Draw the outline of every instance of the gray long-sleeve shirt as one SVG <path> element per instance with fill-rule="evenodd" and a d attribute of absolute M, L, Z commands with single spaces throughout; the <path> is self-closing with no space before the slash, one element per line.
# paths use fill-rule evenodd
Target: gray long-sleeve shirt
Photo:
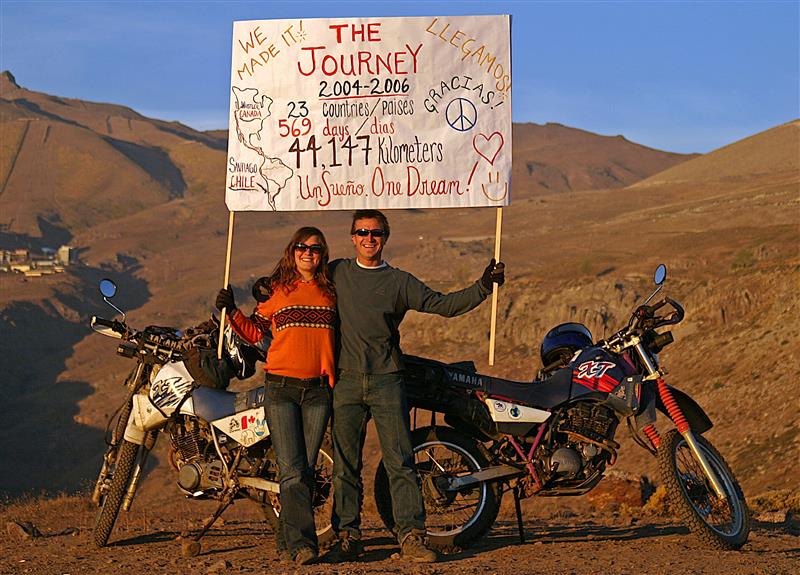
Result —
<path fill-rule="evenodd" d="M 387 265 L 373 269 L 360 267 L 354 259 L 338 259 L 330 263 L 333 280 L 336 286 L 338 311 L 341 324 L 337 368 L 369 374 L 381 374 L 397 372 L 403 369 L 401 357 L 399 326 L 408 309 L 450 317 L 468 312 L 484 301 L 490 292 L 478 281 L 468 288 L 447 294 L 436 292 L 409 273 Z"/>

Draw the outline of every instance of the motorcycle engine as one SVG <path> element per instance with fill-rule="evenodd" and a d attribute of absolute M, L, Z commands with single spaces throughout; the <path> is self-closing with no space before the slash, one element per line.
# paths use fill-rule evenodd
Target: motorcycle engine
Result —
<path fill-rule="evenodd" d="M 562 447 L 555 450 L 550 457 L 550 469 L 557 474 L 568 477 L 576 477 L 583 467 L 583 460 L 580 455 L 575 449 L 567 447 Z"/>
<path fill-rule="evenodd" d="M 196 461 L 185 464 L 180 468 L 178 479 L 178 486 L 189 493 L 194 493 L 200 490 L 211 488 L 222 488 L 222 477 L 223 467 L 221 461 L 214 459 L 210 461 Z"/>
<path fill-rule="evenodd" d="M 210 488 L 223 488 L 222 480 L 223 466 L 212 447 L 207 426 L 192 418 L 187 418 L 183 421 L 175 424 L 170 431 L 173 451 L 171 457 L 174 466 L 178 471 L 178 485 L 181 489 L 190 494 Z"/>
<path fill-rule="evenodd" d="M 599 404 L 579 403 L 572 406 L 561 414 L 550 445 L 551 453 L 543 460 L 547 463 L 545 475 L 560 482 L 585 479 L 602 470 L 609 461 L 612 465 L 616 458 L 617 443 L 613 439 L 618 421 L 611 410 Z"/>

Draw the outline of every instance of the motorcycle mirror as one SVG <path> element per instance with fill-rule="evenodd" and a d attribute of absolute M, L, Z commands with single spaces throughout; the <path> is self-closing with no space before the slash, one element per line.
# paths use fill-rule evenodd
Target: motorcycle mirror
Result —
<path fill-rule="evenodd" d="M 116 294 L 117 288 L 116 284 L 112 280 L 108 279 L 102 279 L 99 284 L 99 289 L 102 295 L 106 298 L 112 298 Z"/>
<path fill-rule="evenodd" d="M 99 288 L 105 302 L 115 310 L 122 315 L 122 321 L 124 322 L 126 316 L 124 312 L 110 301 L 109 298 L 111 298 L 116 294 L 117 288 L 116 284 L 110 279 L 105 278 L 100 281 Z"/>
<path fill-rule="evenodd" d="M 663 263 L 658 265 L 655 272 L 654 277 L 654 283 L 657 285 L 662 285 L 666 279 L 667 271 L 666 267 Z"/>

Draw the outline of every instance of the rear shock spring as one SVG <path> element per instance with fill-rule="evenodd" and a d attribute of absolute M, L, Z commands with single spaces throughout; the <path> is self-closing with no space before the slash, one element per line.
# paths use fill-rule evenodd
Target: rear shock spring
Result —
<path fill-rule="evenodd" d="M 658 379 L 658 389 L 660 397 L 668 412 L 670 417 L 675 424 L 679 433 L 683 434 L 689 429 L 689 425 L 667 385 L 663 379 Z"/>

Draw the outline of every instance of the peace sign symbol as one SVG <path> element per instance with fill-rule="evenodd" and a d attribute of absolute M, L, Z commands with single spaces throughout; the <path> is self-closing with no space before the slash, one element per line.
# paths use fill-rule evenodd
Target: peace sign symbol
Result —
<path fill-rule="evenodd" d="M 476 108 L 472 102 L 464 98 L 454 98 L 447 106 L 445 114 L 448 125 L 456 131 L 464 132 L 470 130 L 475 126 L 477 119 L 477 112 Z"/>

